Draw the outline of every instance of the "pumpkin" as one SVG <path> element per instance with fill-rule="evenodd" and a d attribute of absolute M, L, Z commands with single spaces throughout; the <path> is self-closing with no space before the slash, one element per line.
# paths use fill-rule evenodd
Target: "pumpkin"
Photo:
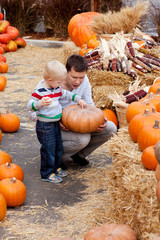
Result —
<path fill-rule="evenodd" d="M 17 50 L 17 45 L 15 41 L 11 40 L 11 42 L 10 40 L 8 44 L 7 42 L 7 50 L 5 51 L 9 52 L 13 52 Z"/>
<path fill-rule="evenodd" d="M 0 20 L 3 20 L 4 18 L 4 16 L 2 12 L 0 12 Z"/>
<path fill-rule="evenodd" d="M 91 105 L 88 105 L 83 108 L 81 106 L 77 105 L 71 105 L 63 109 L 62 114 L 62 122 L 65 127 L 74 132 L 85 133 L 90 132 L 94 132 L 98 127 L 104 123 L 104 116 L 103 112 L 99 109 Z"/>
<path fill-rule="evenodd" d="M 160 77 L 158 77 L 154 80 L 153 84 L 156 83 L 160 83 Z"/>
<path fill-rule="evenodd" d="M 0 62 L 0 73 L 6 73 L 8 70 L 8 64 L 5 62 Z"/>
<path fill-rule="evenodd" d="M 6 57 L 4 57 L 1 53 L 0 55 L 0 62 L 6 62 Z"/>
<path fill-rule="evenodd" d="M 23 182 L 19 180 L 14 177 L 12 178 L 7 178 L 0 181 L 0 194 L 1 192 L 4 196 L 6 200 L 7 206 L 10 207 L 16 207 L 22 205 L 24 203 L 26 196 L 27 193 L 26 188 Z"/>
<path fill-rule="evenodd" d="M 129 125 L 128 127 L 129 133 L 131 137 L 134 142 L 137 142 L 138 135 L 140 130 L 144 125 L 151 124 L 151 123 L 154 124 L 155 120 L 149 112 L 149 110 L 147 109 L 145 109 L 143 114 L 138 114 L 132 118 L 130 122 L 129 121 Z M 159 118 L 160 120 L 160 115 Z"/>
<path fill-rule="evenodd" d="M 0 143 L 2 140 L 2 133 L 0 129 Z"/>
<path fill-rule="evenodd" d="M 151 85 L 148 91 L 149 94 L 151 92 L 156 93 L 158 89 L 159 87 L 160 89 L 160 83 L 155 83 Z"/>
<path fill-rule="evenodd" d="M 141 48 L 139 47 L 145 48 L 147 45 L 145 41 L 143 40 L 137 40 L 133 41 L 133 46 L 136 48 Z"/>
<path fill-rule="evenodd" d="M 160 181 L 160 165 L 158 164 L 156 168 L 155 175 L 158 182 Z"/>
<path fill-rule="evenodd" d="M 159 202 L 160 202 L 160 181 L 159 181 L 156 188 L 156 195 Z"/>
<path fill-rule="evenodd" d="M 157 142 L 154 147 L 155 155 L 158 162 L 160 165 L 160 140 L 158 141 Z"/>
<path fill-rule="evenodd" d="M 0 46 L 0 54 L 3 54 L 4 52 L 4 50 L 2 46 Z"/>
<path fill-rule="evenodd" d="M 133 229 L 129 226 L 124 224 L 104 224 L 104 225 L 97 227 L 94 228 L 87 232 L 84 237 L 84 240 L 120 240 L 137 240 L 137 238 L 136 234 Z"/>
<path fill-rule="evenodd" d="M 118 125 L 118 120 L 116 115 L 115 112 L 109 109 L 105 109 L 104 111 L 103 109 L 104 117 L 106 118 L 110 121 L 112 121 L 117 127 Z"/>
<path fill-rule="evenodd" d="M 136 102 L 133 102 L 129 104 L 126 110 L 126 118 L 128 123 L 130 122 L 132 118 L 138 114 L 143 113 L 144 113 L 144 110 L 147 109 L 151 111 L 152 111 L 152 108 L 154 108 L 154 105 L 149 102 L 149 100 L 144 100 L 146 101 L 138 102 L 140 101 Z"/>
<path fill-rule="evenodd" d="M 8 26 L 10 26 L 10 23 L 6 20 L 1 20 L 0 23 L 0 34 L 6 33 Z"/>
<path fill-rule="evenodd" d="M 145 148 L 141 156 L 141 159 L 143 164 L 146 169 L 152 170 L 156 170 L 157 165 L 158 167 L 158 162 L 155 156 L 154 147 L 155 146 L 150 146 L 146 148 Z"/>
<path fill-rule="evenodd" d="M 77 46 L 81 47 L 81 45 L 86 43 L 91 39 L 96 39 L 96 34 L 92 31 L 91 30 L 90 24 L 93 20 L 95 16 L 99 15 L 99 13 L 95 12 L 82 12 L 84 13 L 77 14 L 72 17 L 69 22 L 68 27 L 68 31 L 69 35 L 72 40 Z"/>
<path fill-rule="evenodd" d="M 3 91 L 5 89 L 6 83 L 7 81 L 5 76 L 0 76 L 0 91 Z M 1 67 L 1 63 L 0 65 Z"/>
<path fill-rule="evenodd" d="M 83 56 L 87 53 L 87 49 L 83 49 L 83 48 L 79 50 L 79 55 Z"/>
<path fill-rule="evenodd" d="M 159 139 L 160 141 L 160 135 L 159 120 L 155 120 L 155 124 L 153 125 L 146 125 L 143 127 L 141 129 L 138 135 L 137 141 L 140 149 L 143 151 L 146 148 L 150 146 L 155 145 L 158 141 Z"/>
<path fill-rule="evenodd" d="M 0 34 L 0 43 L 5 44 L 9 43 L 9 42 L 11 39 L 10 35 L 6 33 L 2 33 L 4 34 Z"/>
<path fill-rule="evenodd" d="M 18 116 L 15 114 L 14 113 L 10 113 L 7 111 L 5 115 L 4 113 L 1 117 L 1 121 L 0 126 L 2 130 L 2 131 L 7 132 L 15 132 L 19 129 L 20 125 L 20 121 Z"/>
<path fill-rule="evenodd" d="M 12 40 L 18 37 L 19 33 L 19 31 L 16 27 L 10 26 L 8 26 L 6 32 L 7 33 L 10 35 L 11 39 Z"/>
<path fill-rule="evenodd" d="M 160 89 L 158 88 L 156 93 L 155 94 L 152 92 L 151 92 L 144 97 L 144 99 L 148 99 L 150 103 L 152 103 L 155 107 L 158 112 L 157 107 L 160 101 Z M 140 101 L 143 99 L 138 100 Z"/>
<path fill-rule="evenodd" d="M 26 42 L 23 38 L 17 37 L 19 38 L 14 39 L 14 41 L 17 45 L 19 47 L 25 47 L 26 46 Z"/>
<path fill-rule="evenodd" d="M 23 181 L 24 179 L 24 173 L 21 167 L 16 164 L 7 162 L 7 163 L 0 165 L 0 180 L 7 178 L 10 178 L 15 177 L 15 178 L 20 180 Z"/>
<path fill-rule="evenodd" d="M 87 44 L 87 48 L 95 48 L 99 46 L 99 41 L 98 41 L 95 39 L 90 39 Z"/>
<path fill-rule="evenodd" d="M 0 193 L 0 221 L 1 221 L 5 218 L 7 209 L 7 204 L 4 196 Z"/>
<path fill-rule="evenodd" d="M 1 150 L 0 151 L 0 165 L 5 163 L 10 162 L 11 164 L 12 160 L 12 157 L 7 153 Z"/>

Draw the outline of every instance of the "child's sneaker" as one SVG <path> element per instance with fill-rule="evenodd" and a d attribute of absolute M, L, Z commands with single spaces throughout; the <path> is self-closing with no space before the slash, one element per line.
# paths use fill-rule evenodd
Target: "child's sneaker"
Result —
<path fill-rule="evenodd" d="M 56 172 L 56 176 L 61 177 L 65 177 L 69 174 L 68 173 L 60 168 L 58 168 Z"/>
<path fill-rule="evenodd" d="M 52 183 L 58 183 L 62 182 L 62 178 L 59 176 L 53 173 L 46 179 L 41 179 L 42 181 L 46 181 Z"/>

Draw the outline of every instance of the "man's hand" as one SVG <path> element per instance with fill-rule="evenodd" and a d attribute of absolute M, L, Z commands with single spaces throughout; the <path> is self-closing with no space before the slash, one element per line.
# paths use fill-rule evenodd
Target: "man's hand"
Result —
<path fill-rule="evenodd" d="M 43 97 L 40 101 L 40 105 L 41 107 L 48 106 L 52 103 L 52 99 L 49 97 Z"/>
<path fill-rule="evenodd" d="M 69 129 L 65 127 L 61 121 L 59 122 L 60 128 L 64 131 L 69 131 Z"/>
<path fill-rule="evenodd" d="M 103 130 L 107 125 L 107 118 L 104 118 L 104 123 L 103 124 L 99 126 L 99 129 L 98 127 L 96 131 L 99 132 Z"/>

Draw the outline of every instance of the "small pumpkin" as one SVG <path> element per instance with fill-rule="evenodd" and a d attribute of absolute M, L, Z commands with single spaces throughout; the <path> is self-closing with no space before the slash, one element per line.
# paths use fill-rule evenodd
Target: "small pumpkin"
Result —
<path fill-rule="evenodd" d="M 157 166 L 158 166 L 158 162 L 155 156 L 154 147 L 155 146 L 150 146 L 146 148 L 145 148 L 141 156 L 141 159 L 143 164 L 146 169 L 152 170 L 156 170 Z"/>
<path fill-rule="evenodd" d="M 160 181 L 160 164 L 158 164 L 156 168 L 155 175 L 158 182 Z"/>
<path fill-rule="evenodd" d="M 0 54 L 0 62 L 6 62 L 6 57 L 4 55 Z"/>
<path fill-rule="evenodd" d="M 4 195 L 8 207 L 16 207 L 22 205 L 24 203 L 26 196 L 27 193 L 26 188 L 23 182 L 19 180 L 14 177 L 12 178 L 7 178 L 0 181 L 0 193 Z"/>
<path fill-rule="evenodd" d="M 0 73 L 6 73 L 8 70 L 8 64 L 6 62 L 2 62 L 1 60 L 0 65 Z"/>
<path fill-rule="evenodd" d="M 71 105 L 63 109 L 62 114 L 62 122 L 65 127 L 74 132 L 85 133 L 90 132 L 94 132 L 98 127 L 104 123 L 104 116 L 103 112 L 99 109 L 91 105 L 88 105 L 83 108 L 81 106 L 77 105 Z"/>
<path fill-rule="evenodd" d="M 0 91 L 3 91 L 5 89 L 7 80 L 5 76 L 1 76 L 0 74 Z"/>
<path fill-rule="evenodd" d="M 2 140 L 2 133 L 0 129 L 0 143 Z"/>
<path fill-rule="evenodd" d="M 10 35 L 11 39 L 12 40 L 18 37 L 19 33 L 19 31 L 16 27 L 10 26 L 8 26 L 6 32 L 7 33 Z"/>
<path fill-rule="evenodd" d="M 14 41 L 17 45 L 19 47 L 25 47 L 26 46 L 26 42 L 23 38 L 17 37 L 19 38 L 14 39 Z"/>
<path fill-rule="evenodd" d="M 4 113 L 1 117 L 1 122 L 0 124 L 2 131 L 7 132 L 15 132 L 19 129 L 20 125 L 20 122 L 19 118 L 16 114 L 12 113 L 10 113 L 7 111 L 5 115 Z"/>
<path fill-rule="evenodd" d="M 159 139 L 160 141 L 160 133 L 159 120 L 155 120 L 155 124 L 153 125 L 147 125 L 141 128 L 140 132 L 139 132 L 137 140 L 139 147 L 142 151 L 146 148 L 150 146 L 155 145 L 158 141 Z"/>
<path fill-rule="evenodd" d="M 100 42 L 95 39 L 90 39 L 87 44 L 87 48 L 94 48 L 98 47 L 100 43 L 98 43 Z"/>
<path fill-rule="evenodd" d="M 120 240 L 137 240 L 137 237 L 135 232 L 130 226 L 123 224 L 104 224 L 104 225 L 97 227 L 94 228 L 87 232 L 84 237 L 84 240 L 115 240 L 113 239 Z"/>
<path fill-rule="evenodd" d="M 0 23 L 0 34 L 6 33 L 8 26 L 10 26 L 10 25 L 9 21 L 5 20 L 1 20 Z"/>
<path fill-rule="evenodd" d="M 0 165 L 8 162 L 11 163 L 12 162 L 12 158 L 9 154 L 4 151 L 0 150 Z"/>
<path fill-rule="evenodd" d="M 116 115 L 115 112 L 109 109 L 105 109 L 104 111 L 103 109 L 104 117 L 106 118 L 110 121 L 114 122 L 115 125 L 118 126 L 118 120 Z"/>
<path fill-rule="evenodd" d="M 17 51 L 17 45 L 15 41 L 13 40 L 12 40 L 8 42 L 7 45 L 7 50 L 5 51 L 9 52 L 13 52 Z"/>
<path fill-rule="evenodd" d="M 1 221 L 5 218 L 7 209 L 7 205 L 5 197 L 0 193 L 0 221 Z"/>
<path fill-rule="evenodd" d="M 157 83 L 152 84 L 149 89 L 148 93 L 152 92 L 155 93 L 157 92 L 158 88 L 160 88 L 160 83 L 157 82 Z"/>
<path fill-rule="evenodd" d="M 7 162 L 7 163 L 0 165 L 0 180 L 7 178 L 11 178 L 14 177 L 19 180 L 23 181 L 24 179 L 24 173 L 21 167 L 16 164 Z"/>
<path fill-rule="evenodd" d="M 0 33 L 0 43 L 5 44 L 9 43 L 9 42 L 11 39 L 10 35 L 6 33 L 2 33 L 1 35 Z"/>

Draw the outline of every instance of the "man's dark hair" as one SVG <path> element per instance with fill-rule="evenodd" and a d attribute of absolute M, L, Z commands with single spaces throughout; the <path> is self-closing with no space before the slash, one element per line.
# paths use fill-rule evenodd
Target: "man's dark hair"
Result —
<path fill-rule="evenodd" d="M 67 72 L 71 71 L 71 67 L 72 68 L 77 72 L 82 72 L 87 71 L 88 67 L 88 64 L 85 58 L 77 54 L 72 54 L 72 55 L 68 57 L 66 64 L 66 66 Z"/>

